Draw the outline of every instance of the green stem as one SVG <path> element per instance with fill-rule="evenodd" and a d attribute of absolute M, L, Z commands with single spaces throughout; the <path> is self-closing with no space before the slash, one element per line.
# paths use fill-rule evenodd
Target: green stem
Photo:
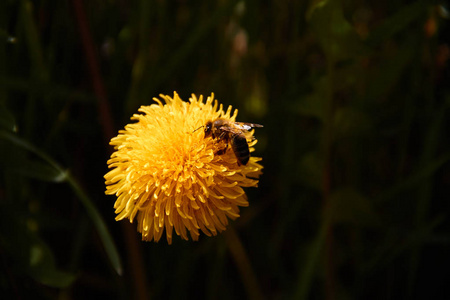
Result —
<path fill-rule="evenodd" d="M 30 1 L 22 0 L 21 3 L 21 15 L 23 23 L 25 34 L 26 40 L 30 53 L 34 74 L 39 81 L 48 81 L 49 75 L 44 62 L 44 58 L 42 48 L 40 43 L 38 31 L 36 28 L 35 23 L 33 19 L 33 5 Z"/>
<path fill-rule="evenodd" d="M 326 50 L 327 56 L 327 99 L 325 108 L 324 121 L 323 151 L 324 159 L 323 181 L 322 190 L 323 199 L 324 221 L 323 219 L 324 232 L 321 231 L 319 237 L 325 238 L 325 265 L 325 283 L 326 299 L 330 300 L 335 298 L 335 285 L 334 262 L 333 255 L 334 241 L 332 223 L 328 219 L 332 217 L 329 212 L 330 202 L 331 201 L 330 197 L 332 176 L 331 164 L 332 142 L 333 110 L 334 78 L 334 59 L 331 49 L 328 53 Z M 331 41 L 331 24 L 333 24 L 332 20 L 329 20 L 329 24 L 328 28 Z"/>
<path fill-rule="evenodd" d="M 229 249 L 235 262 L 248 295 L 249 299 L 253 299 L 258 300 L 265 298 L 262 293 L 257 280 L 254 270 L 253 270 L 248 256 L 244 247 L 235 230 L 231 226 L 225 231 L 224 235 Z"/>
<path fill-rule="evenodd" d="M 320 256 L 323 251 L 323 247 L 324 247 L 328 229 L 329 226 L 327 222 L 323 222 L 315 239 L 312 244 L 311 244 L 307 255 L 307 259 L 302 259 L 301 262 L 305 264 L 302 267 L 302 271 L 298 278 L 297 287 L 293 299 L 309 299 L 308 295 L 312 283 L 312 279 L 314 276 L 314 271 L 317 265 Z M 304 255 L 303 252 L 298 255 Z"/>

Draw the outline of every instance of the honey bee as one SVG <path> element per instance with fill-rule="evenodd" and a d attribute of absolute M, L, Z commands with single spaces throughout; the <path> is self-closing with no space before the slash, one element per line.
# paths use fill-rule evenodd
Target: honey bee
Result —
<path fill-rule="evenodd" d="M 253 127 L 263 127 L 262 125 L 250 123 L 237 122 L 233 122 L 223 118 L 219 118 L 208 122 L 199 128 L 204 127 L 205 138 L 212 136 L 211 137 L 216 140 L 225 142 L 225 147 L 217 152 L 218 155 L 225 153 L 230 143 L 237 160 L 238 165 L 245 165 L 249 162 L 250 155 L 247 137 L 246 135 Z"/>

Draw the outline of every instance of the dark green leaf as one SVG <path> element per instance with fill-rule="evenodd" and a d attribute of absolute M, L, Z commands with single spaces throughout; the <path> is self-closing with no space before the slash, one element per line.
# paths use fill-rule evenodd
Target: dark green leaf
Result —
<path fill-rule="evenodd" d="M 85 207 L 95 226 L 104 245 L 105 249 L 112 264 L 118 274 L 121 274 L 122 268 L 120 258 L 117 250 L 110 234 L 101 216 L 98 212 L 91 200 L 84 192 L 75 180 L 66 172 L 50 157 L 26 141 L 13 134 L 4 131 L 0 131 L 0 138 L 11 142 L 15 145 L 27 150 L 37 155 L 49 165 L 57 171 L 58 175 L 67 180 L 71 187 L 75 192 Z M 45 174 L 40 174 L 40 176 L 45 176 Z"/>
<path fill-rule="evenodd" d="M 411 230 L 407 235 L 400 236 L 394 232 L 387 232 L 385 240 L 373 251 L 373 255 L 370 260 L 364 263 L 364 268 L 366 272 L 373 272 L 381 266 L 385 266 L 391 263 L 396 258 L 406 253 L 414 250 L 416 246 L 424 244 L 428 242 L 435 236 L 433 232 L 445 219 L 443 216 L 439 216 L 423 225 L 415 230 Z"/>
<path fill-rule="evenodd" d="M 310 152 L 303 155 L 299 161 L 299 175 L 302 182 L 309 186 L 314 188 L 317 190 L 321 190 L 322 186 L 323 172 L 323 161 L 317 152 Z"/>
<path fill-rule="evenodd" d="M 23 176 L 50 182 L 61 182 L 65 180 L 66 172 L 62 172 L 45 162 L 35 159 L 30 159 L 22 147 L 18 146 L 17 144 L 9 143 L 5 140 L 0 140 L 0 165 L 5 172 L 19 174 Z"/>
<path fill-rule="evenodd" d="M 122 273 L 122 266 L 119 254 L 107 227 L 102 217 L 91 200 L 72 177 L 68 175 L 68 181 L 83 204 L 88 214 L 93 222 L 102 241 L 106 252 L 109 258 L 111 263 L 119 275 L 123 274 Z"/>
<path fill-rule="evenodd" d="M 424 16 L 431 1 L 421 0 L 423 1 L 417 1 L 404 7 L 399 11 L 395 14 L 384 20 L 383 23 L 373 30 L 370 34 L 366 41 L 366 43 L 372 47 L 402 31 L 407 30 L 410 23 Z"/>
<path fill-rule="evenodd" d="M 14 116 L 13 115 L 7 108 L 4 104 L 0 102 L 0 128 L 5 129 L 11 131 L 16 131 L 17 129 L 17 127 Z"/>
<path fill-rule="evenodd" d="M 348 59 L 352 59 L 363 54 L 368 53 L 368 50 L 350 23 L 344 17 L 340 1 L 318 1 L 310 15 L 310 25 L 317 38 L 320 42 L 323 50 L 326 54 L 328 59 L 330 59 L 335 62 Z"/>
<path fill-rule="evenodd" d="M 314 117 L 321 121 L 324 119 L 325 109 L 327 98 L 326 92 L 327 86 L 328 81 L 326 77 L 322 77 L 314 83 L 314 88 L 313 92 L 306 96 L 301 98 L 294 104 L 293 111 L 301 115 L 310 117 Z"/>
<path fill-rule="evenodd" d="M 347 223 L 372 227 L 380 224 L 380 220 L 368 198 L 364 197 L 363 195 L 353 188 L 342 188 L 335 191 L 331 194 L 329 199 L 330 203 L 327 213 L 327 218 L 329 218 L 335 223 Z"/>
<path fill-rule="evenodd" d="M 385 58 L 376 69 L 375 67 L 372 72 L 367 74 L 370 85 L 368 85 L 366 93 L 366 101 L 371 102 L 377 101 L 379 98 L 383 97 L 392 89 L 393 89 L 398 82 L 408 66 L 410 66 L 416 52 L 416 44 L 414 40 L 406 40 L 403 45 L 399 49 L 392 53 L 392 56 L 385 56 Z"/>
<path fill-rule="evenodd" d="M 37 161 L 32 161 L 27 159 L 22 161 L 16 162 L 16 167 L 12 169 L 12 171 L 22 175 L 44 181 L 53 182 L 57 183 L 62 182 L 66 180 L 67 172 L 61 172 L 48 165 L 48 164 Z"/>
<path fill-rule="evenodd" d="M 359 110 L 353 107 L 346 107 L 337 109 L 334 115 L 333 126 L 333 138 L 337 139 L 341 138 L 345 138 L 358 136 L 367 133 L 372 127 L 370 116 Z"/>
<path fill-rule="evenodd" d="M 410 189 L 416 188 L 418 184 L 427 178 L 431 176 L 439 169 L 445 164 L 450 161 L 450 155 L 448 154 L 443 156 L 428 163 L 427 165 L 413 173 L 408 177 L 391 186 L 390 188 L 380 193 L 375 199 L 376 203 L 381 203 L 387 201 L 391 199 L 400 193 Z"/>
<path fill-rule="evenodd" d="M 56 266 L 52 251 L 43 240 L 39 237 L 37 232 L 33 229 L 33 220 L 29 219 L 22 215 L 17 214 L 12 207 L 7 207 L 3 205 L 1 208 L 0 219 L 0 243 L 3 249 L 8 252 L 9 257 L 12 257 L 14 266 L 18 272 L 23 272 L 29 275 L 42 284 L 60 288 L 69 286 L 76 278 L 74 274 L 59 270 Z"/>

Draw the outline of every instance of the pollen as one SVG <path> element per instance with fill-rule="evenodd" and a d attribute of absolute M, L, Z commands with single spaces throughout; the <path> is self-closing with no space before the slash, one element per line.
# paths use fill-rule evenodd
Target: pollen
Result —
<path fill-rule="evenodd" d="M 230 106 L 226 111 L 214 98 L 214 93 L 203 102 L 203 96 L 197 97 L 193 94 L 188 102 L 182 101 L 176 92 L 173 97 L 160 94 L 160 99 L 154 98 L 155 104 L 140 107 L 137 114 L 132 115 L 133 123 L 126 125 L 124 130 L 120 130 L 118 136 L 112 138 L 110 143 L 115 149 L 107 163 L 110 170 L 105 176 L 106 194 L 116 196 L 114 207 L 117 221 L 127 219 L 131 222 L 137 219 L 137 228 L 145 241 L 159 241 L 165 231 L 167 242 L 171 245 L 174 230 L 183 240 L 189 240 L 188 233 L 193 240 L 198 240 L 201 232 L 208 236 L 216 235 L 227 228 L 229 218 L 233 220 L 239 217 L 239 207 L 249 206 L 243 187 L 256 187 L 263 167 L 258 163 L 262 158 L 251 157 L 247 165 L 239 165 L 234 153 L 229 149 L 223 153 L 223 145 L 210 137 L 205 138 L 204 130 L 196 130 L 211 120 L 222 118 L 235 122 L 238 111 Z M 257 140 L 251 137 L 250 152 L 254 151 Z"/>

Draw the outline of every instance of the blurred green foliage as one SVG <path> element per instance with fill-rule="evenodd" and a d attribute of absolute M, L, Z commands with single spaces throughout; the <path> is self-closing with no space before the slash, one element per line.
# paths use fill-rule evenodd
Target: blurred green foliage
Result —
<path fill-rule="evenodd" d="M 0 286 L 7 299 L 147 298 L 162 299 L 198 298 L 215 299 L 448 299 L 450 232 L 448 190 L 450 182 L 450 135 L 449 13 L 445 2 L 431 1 L 320 0 L 302 1 L 123 1 L 58 1 L 4 0 L 0 5 Z M 202 237 L 199 242 L 187 242 L 174 237 L 174 243 L 143 243 L 123 224 L 114 222 L 113 197 L 106 197 L 103 176 L 107 171 L 106 162 L 112 150 L 107 141 L 125 125 L 140 105 L 150 104 L 159 93 L 172 95 L 176 90 L 185 101 L 193 93 L 207 96 L 213 91 L 220 102 L 239 109 L 238 120 L 265 124 L 256 134 L 259 141 L 255 155 L 263 157 L 264 172 L 258 188 L 248 190 L 250 204 L 224 234 L 212 238 Z"/>

